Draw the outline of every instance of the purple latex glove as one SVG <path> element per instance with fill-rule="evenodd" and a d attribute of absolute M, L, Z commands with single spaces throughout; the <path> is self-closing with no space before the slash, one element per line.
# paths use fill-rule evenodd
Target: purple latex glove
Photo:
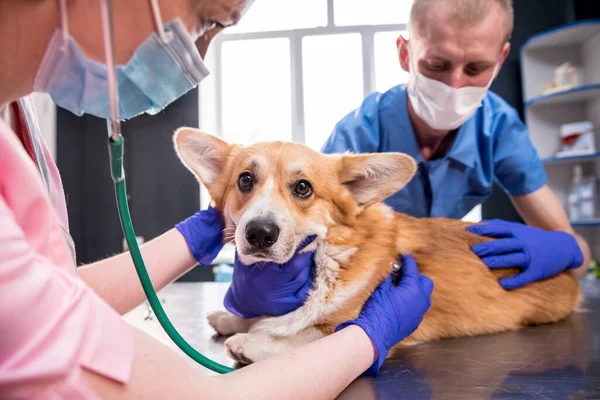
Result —
<path fill-rule="evenodd" d="M 295 255 L 285 264 L 279 264 L 272 262 L 262 262 L 248 266 L 241 263 L 236 252 L 232 282 L 225 296 L 224 305 L 228 311 L 242 318 L 252 318 L 260 316 L 278 316 L 286 314 L 300 307 L 306 299 L 312 283 L 312 273 L 314 251 L 306 252 L 301 254 L 297 253 L 309 244 L 317 237 L 311 236 L 302 243 L 297 250 Z"/>
<path fill-rule="evenodd" d="M 479 225 L 473 225 L 466 228 L 470 232 L 479 235 L 497 238 L 496 240 L 473 245 L 471 249 L 490 268 L 502 268 L 515 267 L 523 270 L 519 274 L 501 279 L 499 283 L 507 290 L 518 288 L 532 282 L 552 277 L 567 269 L 579 267 L 584 261 L 582 252 L 574 236 L 562 231 L 548 231 L 518 223 L 496 220 L 491 220 Z"/>
<path fill-rule="evenodd" d="M 402 258 L 403 270 L 403 277 L 395 288 L 391 276 L 386 279 L 376 290 L 367 302 L 358 318 L 341 324 L 335 329 L 337 331 L 349 325 L 354 324 L 360 326 L 370 338 L 376 351 L 374 364 L 364 373 L 368 375 L 377 375 L 390 349 L 399 342 L 407 337 L 416 330 L 431 304 L 431 296 L 434 285 L 429 278 L 420 274 L 414 258 L 409 255 Z"/>
<path fill-rule="evenodd" d="M 207 210 L 202 210 L 183 221 L 175 225 L 176 229 L 182 234 L 186 241 L 191 252 L 198 263 L 205 266 L 211 264 L 223 247 L 222 232 L 224 229 L 224 224 L 221 214 L 210 205 Z"/>

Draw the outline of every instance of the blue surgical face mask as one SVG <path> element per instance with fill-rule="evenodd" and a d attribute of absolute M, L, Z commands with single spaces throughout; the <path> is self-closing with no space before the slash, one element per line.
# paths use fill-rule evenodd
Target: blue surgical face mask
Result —
<path fill-rule="evenodd" d="M 118 108 L 119 119 L 125 120 L 142 113 L 155 114 L 196 86 L 209 74 L 191 36 L 180 19 L 176 19 L 164 25 L 158 18 L 159 30 L 148 37 L 136 50 L 127 64 L 117 66 L 116 72 L 119 100 Z M 106 119 L 110 118 L 109 96 L 106 65 L 89 59 L 68 32 L 64 7 L 62 28 L 56 31 L 51 40 L 34 82 L 34 91 L 48 93 L 56 104 L 79 116 L 85 113 Z"/>

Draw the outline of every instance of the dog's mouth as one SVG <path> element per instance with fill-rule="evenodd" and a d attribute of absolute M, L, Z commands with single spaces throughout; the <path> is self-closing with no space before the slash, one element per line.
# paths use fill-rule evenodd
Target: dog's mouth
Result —
<path fill-rule="evenodd" d="M 273 261 L 270 252 L 258 251 L 250 251 L 245 254 L 256 258 L 265 259 L 262 261 Z"/>
<path fill-rule="evenodd" d="M 236 249 L 241 259 L 244 264 L 253 264 L 259 262 L 273 262 L 279 264 L 285 264 L 296 254 L 300 252 L 310 245 L 317 237 L 317 235 L 311 235 L 302 240 L 298 246 L 291 246 L 296 250 L 290 251 L 279 252 L 275 249 L 256 249 L 246 243 L 244 243 Z"/>

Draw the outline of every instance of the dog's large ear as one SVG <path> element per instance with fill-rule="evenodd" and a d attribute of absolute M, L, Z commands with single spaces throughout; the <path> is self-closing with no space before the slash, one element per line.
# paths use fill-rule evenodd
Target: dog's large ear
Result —
<path fill-rule="evenodd" d="M 212 197 L 214 186 L 225 167 L 229 156 L 235 145 L 230 144 L 212 135 L 193 128 L 184 127 L 178 129 L 175 133 L 173 138 L 175 150 L 182 163 L 195 175 L 202 184 L 206 186 Z"/>
<path fill-rule="evenodd" d="M 416 170 L 416 162 L 412 157 L 401 153 L 370 153 L 366 154 L 346 154 L 341 157 L 340 174 L 341 183 L 349 189 L 358 205 L 367 206 L 381 201 L 393 194 L 405 186 L 413 176 Z"/>

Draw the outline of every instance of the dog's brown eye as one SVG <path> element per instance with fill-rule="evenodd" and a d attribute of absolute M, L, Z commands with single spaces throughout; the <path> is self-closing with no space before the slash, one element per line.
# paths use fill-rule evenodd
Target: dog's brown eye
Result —
<path fill-rule="evenodd" d="M 238 186 L 241 191 L 246 192 L 250 191 L 252 189 L 253 185 L 253 180 L 252 175 L 248 172 L 244 172 L 239 176 L 238 181 Z"/>
<path fill-rule="evenodd" d="M 304 180 L 300 180 L 295 186 L 294 191 L 297 196 L 303 198 L 308 198 L 312 193 L 312 187 L 310 183 L 308 181 Z"/>

